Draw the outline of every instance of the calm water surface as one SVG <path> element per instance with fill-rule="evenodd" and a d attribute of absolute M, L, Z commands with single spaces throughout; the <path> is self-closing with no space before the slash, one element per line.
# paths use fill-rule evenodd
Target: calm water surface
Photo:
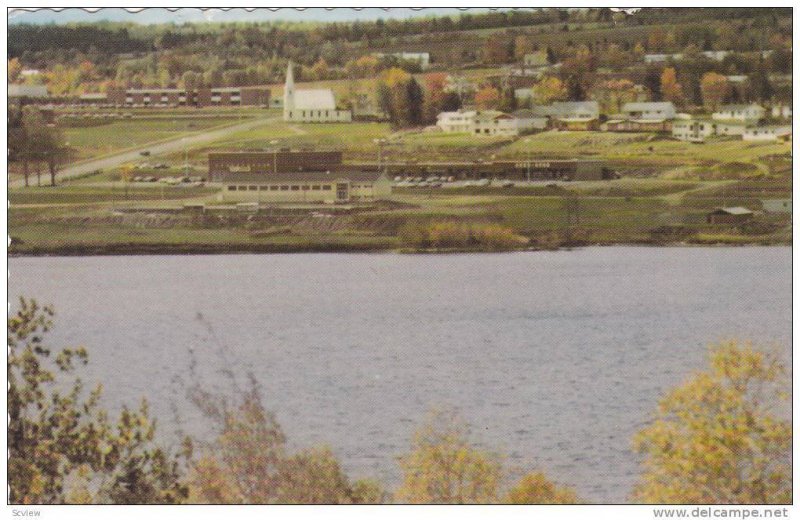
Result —
<path fill-rule="evenodd" d="M 108 408 L 147 397 L 165 435 L 180 429 L 200 435 L 207 430 L 176 381 L 187 374 L 193 349 L 199 379 L 221 392 L 229 391 L 225 367 L 240 375 L 252 370 L 262 387 L 265 404 L 275 412 L 293 446 L 330 444 L 353 477 L 374 476 L 394 487 L 400 477 L 395 458 L 408 448 L 410 435 L 431 407 L 457 407 L 484 445 L 508 454 L 507 464 L 521 471 L 540 467 L 561 482 L 575 486 L 583 498 L 596 502 L 625 501 L 639 471 L 637 458 L 630 449 L 632 435 L 642 427 L 663 393 L 703 366 L 706 344 L 733 336 L 777 343 L 789 353 L 791 333 L 791 248 L 640 248 L 620 247 L 558 252 L 430 256 L 329 254 L 56 258 L 14 258 L 10 260 L 10 296 L 27 295 L 57 307 L 56 327 L 48 338 L 52 346 L 85 345 L 91 354 L 85 380 L 103 381 Z"/>

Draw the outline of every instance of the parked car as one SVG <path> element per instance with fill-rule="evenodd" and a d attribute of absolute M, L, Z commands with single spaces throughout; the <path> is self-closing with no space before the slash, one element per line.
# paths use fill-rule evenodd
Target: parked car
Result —
<path fill-rule="evenodd" d="M 145 156 L 146 157 L 151 155 L 151 152 L 148 150 L 143 150 L 145 151 L 141 151 L 140 154 L 141 156 Z"/>

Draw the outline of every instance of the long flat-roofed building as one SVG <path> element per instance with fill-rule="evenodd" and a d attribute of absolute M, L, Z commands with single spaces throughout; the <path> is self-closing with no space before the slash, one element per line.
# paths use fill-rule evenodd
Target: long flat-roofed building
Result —
<path fill-rule="evenodd" d="M 217 152 L 209 154 L 209 179 L 213 181 L 221 179 L 223 175 L 231 173 L 266 175 L 281 172 L 322 171 L 337 170 L 342 168 L 342 151 L 301 151 L 277 150 L 271 151 L 229 152 Z"/>
<path fill-rule="evenodd" d="M 281 203 L 293 204 L 318 203 L 330 204 L 372 201 L 388 198 L 391 193 L 391 181 L 380 171 L 351 171 L 339 170 L 331 171 L 281 172 L 264 175 L 249 173 L 227 173 L 222 175 L 223 190 L 219 197 L 221 201 L 238 202 Z"/>
<path fill-rule="evenodd" d="M 218 88 L 182 89 L 172 88 L 112 89 L 107 92 L 104 98 L 100 96 L 98 100 L 104 103 L 121 106 L 189 106 L 200 107 L 223 106 L 268 106 L 270 98 L 270 89 L 262 87 L 220 87 Z"/>

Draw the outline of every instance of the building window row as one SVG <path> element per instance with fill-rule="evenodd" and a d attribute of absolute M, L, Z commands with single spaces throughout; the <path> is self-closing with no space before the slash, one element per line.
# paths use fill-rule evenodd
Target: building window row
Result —
<path fill-rule="evenodd" d="M 229 185 L 227 189 L 230 191 L 307 191 L 332 191 L 332 185 L 311 185 L 305 184 L 303 185 Z"/>

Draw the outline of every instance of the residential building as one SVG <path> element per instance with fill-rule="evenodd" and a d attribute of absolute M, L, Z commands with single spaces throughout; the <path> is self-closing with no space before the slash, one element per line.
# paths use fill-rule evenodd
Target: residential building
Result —
<path fill-rule="evenodd" d="M 375 53 L 378 57 L 389 56 L 394 57 L 405 61 L 409 61 L 418 63 L 422 71 L 428 69 L 430 65 L 430 54 L 427 52 L 397 52 L 395 53 Z"/>
<path fill-rule="evenodd" d="M 771 108 L 771 114 L 773 118 L 780 119 L 792 119 L 792 107 L 787 105 L 776 105 Z"/>
<path fill-rule="evenodd" d="M 527 67 L 546 67 L 550 65 L 547 55 L 547 51 L 537 51 L 539 52 L 529 53 L 525 54 L 523 58 L 523 64 Z"/>
<path fill-rule="evenodd" d="M 460 110 L 455 112 L 442 112 L 437 117 L 437 127 L 447 133 L 468 133 L 481 136 L 517 136 L 520 131 L 537 128 L 542 130 L 547 124 L 547 118 L 535 116 L 532 111 L 517 111 L 525 116 L 521 121 L 516 115 L 511 115 L 495 110 L 476 111 L 472 110 Z"/>
<path fill-rule="evenodd" d="M 548 117 L 537 116 L 534 110 L 526 109 L 520 109 L 512 113 L 512 116 L 516 119 L 518 131 L 522 132 L 539 130 L 543 130 L 547 129 L 549 121 Z"/>
<path fill-rule="evenodd" d="M 661 121 L 674 119 L 676 116 L 676 111 L 672 102 L 637 102 L 633 103 L 627 103 L 623 105 L 622 112 L 627 118 L 635 120 L 654 120 Z"/>
<path fill-rule="evenodd" d="M 586 130 L 595 130 L 599 129 L 599 104 L 595 101 L 570 101 L 566 102 L 555 102 L 548 106 L 536 106 L 533 110 L 536 115 L 542 117 L 549 117 L 551 121 L 551 126 L 560 130 L 573 130 L 577 131 Z"/>
<path fill-rule="evenodd" d="M 333 91 L 329 89 L 308 89 L 296 90 L 294 83 L 293 65 L 290 61 L 287 68 L 286 82 L 284 86 L 283 107 L 283 120 L 287 122 L 308 123 L 352 122 L 352 113 L 348 110 L 337 110 Z"/>
<path fill-rule="evenodd" d="M 747 127 L 742 134 L 742 139 L 745 141 L 772 141 L 785 140 L 791 138 L 792 134 L 792 125 L 784 125 L 780 126 L 776 125 L 770 125 L 768 126 L 763 126 Z"/>
<path fill-rule="evenodd" d="M 756 104 L 733 104 L 729 105 L 724 105 L 712 114 L 712 119 L 717 120 L 757 121 L 763 119 L 766 113 L 764 108 Z"/>
<path fill-rule="evenodd" d="M 478 111 L 473 119 L 473 126 L 472 133 L 476 135 L 487 136 L 516 136 L 519 132 L 517 125 L 517 121 L 513 116 L 499 111 L 490 110 Z"/>
<path fill-rule="evenodd" d="M 224 202 L 243 202 L 297 204 L 329 204 L 373 201 L 388 198 L 391 194 L 391 182 L 383 172 L 340 171 L 319 171 L 281 172 L 264 175 L 249 173 L 225 173 L 221 179 L 223 189 L 218 198 Z"/>
<path fill-rule="evenodd" d="M 710 121 L 690 119 L 677 119 L 672 122 L 672 136 L 680 140 L 690 142 L 704 142 L 709 137 L 715 135 L 715 129 Z"/>
<path fill-rule="evenodd" d="M 9 84 L 8 85 L 8 91 L 7 96 L 10 98 L 45 98 L 49 97 L 48 91 L 45 85 L 10 84 Z"/>
<path fill-rule="evenodd" d="M 477 111 L 458 110 L 451 112 L 443 112 L 438 115 L 436 124 L 444 133 L 472 133 L 473 129 L 473 122 Z"/>

